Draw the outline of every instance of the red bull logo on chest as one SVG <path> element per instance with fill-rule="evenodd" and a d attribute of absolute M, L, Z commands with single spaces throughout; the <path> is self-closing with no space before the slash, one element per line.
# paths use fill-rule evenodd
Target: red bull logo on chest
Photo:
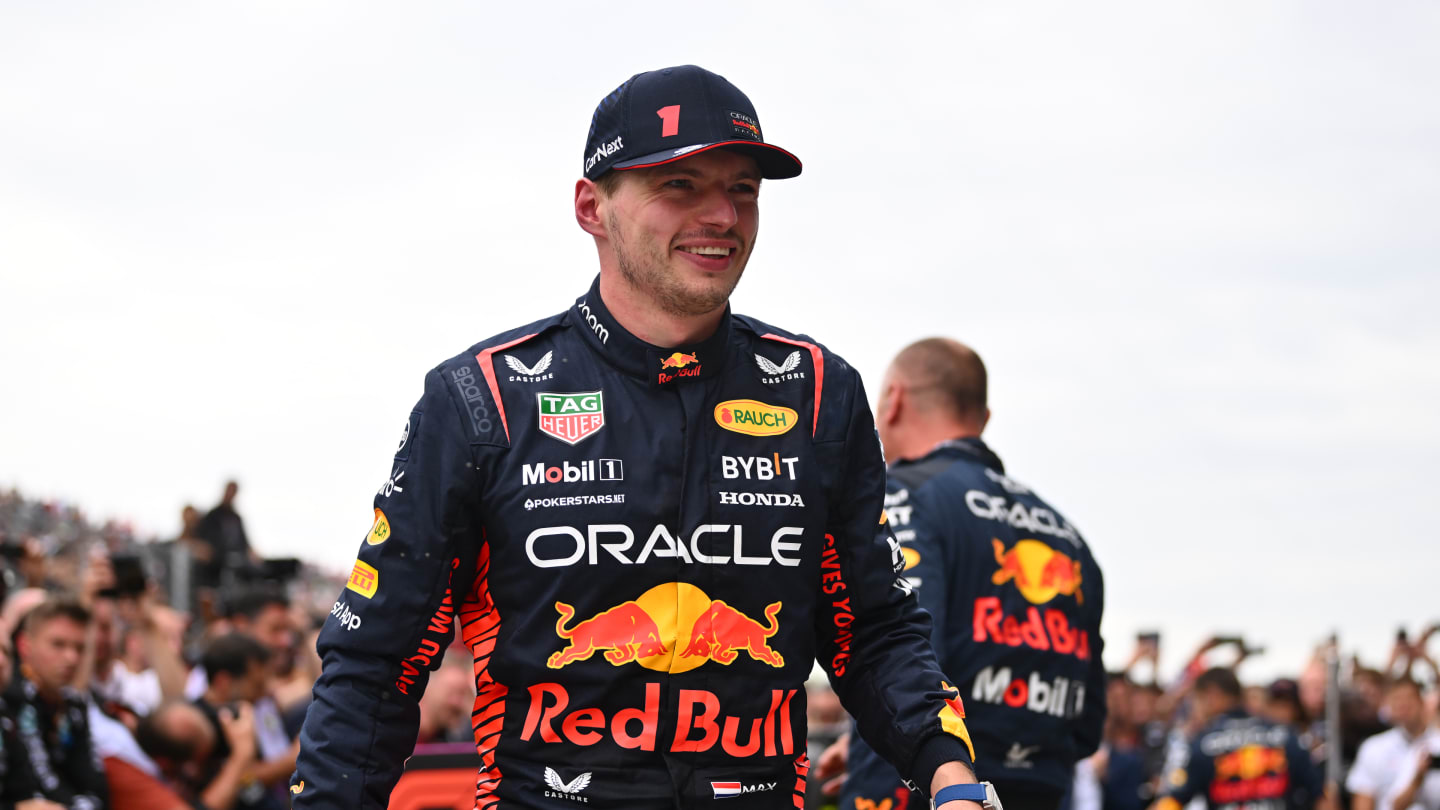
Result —
<path fill-rule="evenodd" d="M 774 601 L 763 610 L 764 621 L 756 620 L 722 600 L 711 600 L 702 589 L 688 583 L 666 583 L 650 589 L 635 600 L 628 601 L 572 624 L 575 614 L 573 606 L 557 601 L 556 635 L 570 643 L 547 659 L 547 667 L 557 670 L 599 654 L 614 667 L 634 662 L 653 671 L 676 673 L 692 670 L 711 660 L 728 667 L 744 654 L 753 660 L 777 668 L 784 666 L 784 657 L 768 643 L 779 629 L 778 617 L 783 603 Z"/>

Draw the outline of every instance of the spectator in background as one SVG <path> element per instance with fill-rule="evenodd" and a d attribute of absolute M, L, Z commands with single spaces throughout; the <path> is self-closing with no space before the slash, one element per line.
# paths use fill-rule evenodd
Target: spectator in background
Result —
<path fill-rule="evenodd" d="M 312 699 L 312 689 L 319 676 L 322 662 L 315 648 L 319 633 L 319 622 L 304 635 L 294 654 L 294 661 L 289 675 L 272 692 L 282 714 L 286 735 L 291 739 L 297 738 Z"/>
<path fill-rule="evenodd" d="M 141 722 L 136 734 L 140 745 L 162 775 L 168 787 L 191 804 L 211 810 L 232 810 L 247 770 L 254 761 L 254 739 L 253 718 L 247 705 L 242 703 L 233 708 L 223 707 L 216 712 L 223 735 L 218 736 L 208 715 L 196 706 L 182 701 L 168 701 Z M 212 768 L 214 750 L 223 743 L 229 753 Z M 118 805 L 114 810 L 126 810 Z"/>
<path fill-rule="evenodd" d="M 1287 726 L 1295 732 L 1301 743 L 1308 750 L 1314 750 L 1315 741 L 1311 732 L 1312 721 L 1301 700 L 1299 687 L 1296 681 L 1286 678 L 1274 680 L 1266 690 L 1262 708 L 1260 714 L 1275 723 Z"/>
<path fill-rule="evenodd" d="M 138 721 L 136 735 L 128 739 L 129 745 L 108 752 L 102 748 L 100 754 L 110 792 L 110 810 L 186 810 L 196 803 L 186 798 L 182 786 L 171 781 L 174 772 L 197 761 L 201 750 L 213 744 L 213 737 L 207 718 L 191 704 L 173 702 L 150 713 Z M 167 731 L 171 736 L 165 736 L 156 730 L 162 722 L 172 726 L 172 706 L 181 706 L 189 715 L 188 729 L 183 726 Z M 99 719 L 102 724 L 109 719 L 101 715 Z M 97 718 L 92 710 L 92 723 Z"/>
<path fill-rule="evenodd" d="M 255 774 L 257 747 L 252 704 L 265 696 L 270 676 L 269 665 L 270 651 L 248 635 L 233 633 L 212 641 L 203 655 L 202 664 L 208 676 L 207 690 L 194 704 L 202 711 L 210 722 L 215 742 L 202 770 L 203 795 L 211 797 L 204 802 L 212 810 L 223 810 L 231 806 L 277 810 L 282 806 Z M 249 732 L 237 737 L 237 731 Z"/>
<path fill-rule="evenodd" d="M 21 621 L 32 609 L 49 599 L 49 592 L 41 588 L 23 588 L 9 592 L 2 610 L 0 608 L 0 625 L 5 635 L 13 642 L 14 638 L 19 632 Z"/>
<path fill-rule="evenodd" d="M 183 697 L 187 672 L 183 656 L 183 637 L 188 621 L 184 615 L 167 606 L 156 604 L 147 594 L 137 601 L 125 600 L 119 603 L 118 611 L 125 619 L 124 628 L 118 635 L 117 654 L 106 677 L 96 683 L 96 689 L 140 716 L 148 715 L 164 701 Z"/>
<path fill-rule="evenodd" d="M 263 694 L 252 701 L 260 762 L 253 769 L 258 780 L 274 792 L 277 802 L 283 802 L 289 779 L 294 771 L 299 749 L 298 739 L 287 732 L 284 718 L 274 695 L 274 689 L 281 679 L 289 675 L 295 659 L 296 633 L 289 599 L 277 588 L 260 586 L 243 591 L 230 603 L 229 618 L 233 630 L 256 640 L 266 648 L 269 655 Z"/>
<path fill-rule="evenodd" d="M 22 797 L 42 797 L 73 810 L 103 810 L 109 797 L 106 782 L 93 750 L 85 699 L 71 687 L 79 672 L 91 613 L 74 600 L 50 599 L 33 608 L 23 618 L 15 641 L 20 670 L 5 693 L 5 704 L 13 717 L 17 746 L 6 772 L 3 793 L 7 801 Z"/>
<path fill-rule="evenodd" d="M 198 510 L 193 505 L 187 504 L 182 508 L 181 521 L 181 529 L 176 541 L 188 549 L 193 560 L 200 566 L 209 566 L 215 558 L 215 547 L 201 536 L 201 526 L 202 518 Z M 243 522 L 240 528 L 243 534 Z"/>
<path fill-rule="evenodd" d="M 1388 686 L 1385 676 L 1378 671 L 1356 665 L 1351 678 L 1351 690 L 1342 697 L 1341 726 L 1341 746 L 1342 762 L 1353 763 L 1357 760 L 1362 743 L 1389 730 L 1394 720 L 1381 717 L 1389 711 L 1386 706 Z"/>
<path fill-rule="evenodd" d="M 1193 712 L 1201 730 L 1192 741 L 1184 761 L 1174 763 L 1164 781 L 1161 798 L 1152 806 L 1157 810 L 1178 810 L 1195 798 L 1202 798 L 1208 808 L 1283 807 L 1292 810 L 1308 810 L 1323 798 L 1322 776 L 1290 729 L 1247 714 L 1242 706 L 1242 687 L 1231 668 L 1213 668 L 1202 672 L 1193 683 Z"/>
<path fill-rule="evenodd" d="M 1434 725 L 1434 719 L 1427 733 L 1429 744 L 1416 751 L 1401 765 L 1400 774 L 1408 777 L 1401 780 L 1381 799 L 1381 803 L 1387 803 L 1398 810 L 1440 810 L 1440 729 Z"/>
<path fill-rule="evenodd" d="M 1103 745 L 1087 762 L 1087 767 L 1076 771 L 1076 792 L 1099 795 L 1099 806 L 1107 810 L 1144 810 L 1152 796 L 1145 769 L 1145 757 L 1141 744 L 1141 730 L 1135 714 L 1137 689 L 1124 672 L 1110 673 L 1106 687 L 1107 711 Z M 1094 781 L 1088 790 L 1081 789 L 1085 779 Z"/>
<path fill-rule="evenodd" d="M 473 742 L 473 731 L 467 721 L 476 695 L 469 657 L 463 653 L 453 653 L 446 655 L 442 666 L 434 673 L 419 703 L 420 719 L 416 744 L 459 742 Z"/>
<path fill-rule="evenodd" d="M 219 606 L 215 589 L 218 584 L 218 566 L 214 545 L 200 536 L 201 513 L 193 505 L 187 504 L 182 508 L 180 532 L 175 539 L 176 544 L 185 548 L 188 554 L 190 566 L 187 598 L 183 604 L 205 624 L 218 618 Z M 172 599 L 179 599 L 182 594 L 172 594 Z"/>
<path fill-rule="evenodd" d="M 288 674 L 293 662 L 297 635 L 290 607 L 290 600 L 281 589 L 267 586 L 254 586 L 238 592 L 227 604 L 231 632 L 246 634 L 269 649 L 271 670 L 278 675 Z"/>
<path fill-rule="evenodd" d="M 226 580 L 258 563 L 245 531 L 243 520 L 234 507 L 234 502 L 238 492 L 238 483 L 232 480 L 226 483 L 222 500 L 202 518 L 196 530 L 199 539 L 209 545 L 209 563 L 200 569 L 200 582 L 209 587 L 217 587 L 231 583 Z"/>
<path fill-rule="evenodd" d="M 1363 741 L 1345 784 L 1352 795 L 1351 810 L 1407 810 L 1410 804 L 1396 805 L 1394 800 L 1410 788 L 1407 795 L 1411 802 L 1418 801 L 1432 808 L 1440 807 L 1440 785 L 1420 784 L 1424 777 L 1416 772 L 1428 769 L 1431 752 L 1440 753 L 1440 732 L 1427 725 L 1421 687 L 1414 681 L 1404 677 L 1392 683 L 1385 695 L 1385 705 L 1394 728 Z"/>

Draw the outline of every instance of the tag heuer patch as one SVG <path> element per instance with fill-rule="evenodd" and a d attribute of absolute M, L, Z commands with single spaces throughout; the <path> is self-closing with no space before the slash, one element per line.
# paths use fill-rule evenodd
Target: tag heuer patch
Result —
<path fill-rule="evenodd" d="M 572 445 L 576 444 L 599 431 L 604 425 L 603 392 L 598 390 L 591 392 L 565 393 L 536 393 L 539 412 L 539 425 L 541 432 Z"/>

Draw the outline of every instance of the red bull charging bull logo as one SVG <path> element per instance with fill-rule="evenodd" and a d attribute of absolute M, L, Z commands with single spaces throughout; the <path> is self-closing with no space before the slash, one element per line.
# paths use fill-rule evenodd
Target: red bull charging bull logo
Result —
<path fill-rule="evenodd" d="M 1084 601 L 1081 586 L 1081 564 L 1043 542 L 1032 539 L 1020 539 L 1008 551 L 1000 540 L 992 539 L 995 557 L 999 570 L 992 575 L 992 583 L 998 585 L 1013 582 L 1022 595 L 1033 604 L 1045 604 L 1060 595 L 1068 596 L 1073 595 L 1081 605 Z"/>
<path fill-rule="evenodd" d="M 547 666 L 555 670 L 590 658 L 599 651 L 613 667 L 634 662 L 649 670 L 676 673 L 692 670 L 712 660 L 728 667 L 744 653 L 754 660 L 776 668 L 784 666 L 784 657 L 770 646 L 769 640 L 779 630 L 778 617 L 783 604 L 777 601 L 765 607 L 763 624 L 721 600 L 711 600 L 702 589 L 688 583 L 667 583 L 653 587 L 639 597 L 572 624 L 575 608 L 563 602 L 557 602 L 556 634 L 570 644 L 548 657 Z"/>
<path fill-rule="evenodd" d="M 1283 797 L 1289 788 L 1288 763 L 1283 749 L 1260 745 L 1246 745 L 1232 752 L 1216 757 L 1214 761 L 1215 773 L 1209 792 L 1212 801 L 1218 803 L 1258 802 Z"/>
<path fill-rule="evenodd" d="M 699 375 L 701 367 L 697 354 L 674 352 L 669 356 L 661 359 L 661 369 L 658 373 L 657 384 L 665 384 L 683 377 L 695 377 Z M 674 369 L 668 372 L 667 369 Z"/>
<path fill-rule="evenodd" d="M 1287 760 L 1283 749 L 1257 745 L 1247 745 L 1215 759 L 1215 779 L 1242 779 L 1247 780 L 1287 772 Z"/>
<path fill-rule="evenodd" d="M 692 353 L 687 354 L 676 352 L 671 355 L 662 359 L 661 369 L 670 368 L 680 369 L 699 362 L 696 354 Z"/>

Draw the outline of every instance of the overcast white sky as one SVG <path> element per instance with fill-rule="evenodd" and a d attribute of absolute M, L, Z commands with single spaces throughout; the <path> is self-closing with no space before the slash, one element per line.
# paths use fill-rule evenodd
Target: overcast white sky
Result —
<path fill-rule="evenodd" d="M 1245 632 L 1271 651 L 1242 673 L 1256 679 L 1295 669 L 1330 628 L 1373 660 L 1384 656 L 1396 625 L 1439 619 L 1434 491 L 1440 459 L 1440 6 L 1427 2 L 911 3 L 879 14 L 874 3 L 680 3 L 7 2 L 0 13 L 0 485 L 69 500 L 168 536 L 183 503 L 213 504 L 227 475 L 242 480 L 241 507 L 258 548 L 345 569 L 371 520 L 370 503 L 426 369 L 483 337 L 564 308 L 595 273 L 593 246 L 574 224 L 569 204 L 593 105 L 632 72 L 692 61 L 724 74 L 752 97 L 768 138 L 803 158 L 802 178 L 765 184 L 759 247 L 736 297 L 736 309 L 815 336 L 863 370 L 873 392 L 889 356 L 913 338 L 944 333 L 973 344 L 990 364 L 993 420 L 987 437 L 1015 473 L 1066 512 L 1090 540 L 1107 577 L 1107 659 L 1118 664 L 1138 628 L 1163 628 L 1169 668 L 1211 631 Z"/>

